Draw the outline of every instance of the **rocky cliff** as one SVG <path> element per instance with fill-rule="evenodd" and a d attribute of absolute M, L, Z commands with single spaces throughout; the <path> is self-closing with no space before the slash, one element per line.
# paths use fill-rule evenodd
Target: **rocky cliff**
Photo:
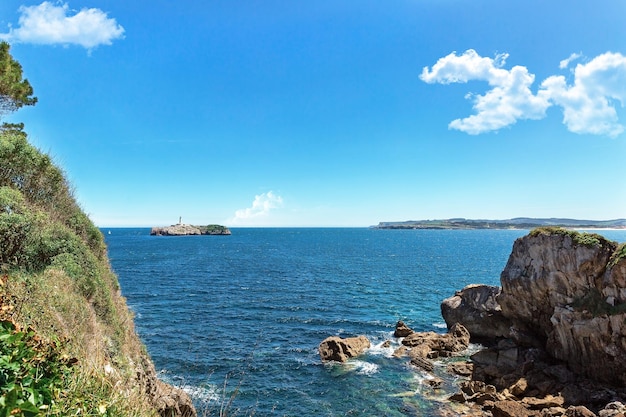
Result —
<path fill-rule="evenodd" d="M 501 288 L 481 285 L 469 286 L 442 302 L 442 314 L 449 327 L 457 323 L 465 324 L 474 339 L 485 342 L 490 348 L 473 356 L 474 370 L 473 379 L 493 384 L 501 398 L 521 400 L 521 413 L 508 415 L 531 415 L 527 397 L 558 399 L 561 406 L 584 404 L 599 410 L 611 401 L 624 400 L 620 390 L 626 385 L 626 247 L 594 234 L 579 233 L 559 228 L 540 228 L 515 241 L 511 254 L 501 276 Z M 604 410 L 599 415 L 616 415 Z"/>
<path fill-rule="evenodd" d="M 625 385 L 626 378 L 626 259 L 623 255 L 623 247 L 598 235 L 581 234 L 560 229 L 537 229 L 525 237 L 517 240 L 501 277 L 502 292 L 498 298 L 504 316 L 511 320 L 513 331 L 519 329 L 526 333 L 530 332 L 540 340 L 545 340 L 545 349 L 551 356 L 565 361 L 574 372 L 605 382 Z M 523 343 L 523 338 L 518 338 L 518 342 Z"/>

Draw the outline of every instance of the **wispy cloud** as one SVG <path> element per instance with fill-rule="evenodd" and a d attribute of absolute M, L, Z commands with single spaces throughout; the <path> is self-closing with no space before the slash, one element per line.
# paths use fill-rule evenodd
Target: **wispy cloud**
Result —
<path fill-rule="evenodd" d="M 233 225 L 257 225 L 267 218 L 272 210 L 283 206 L 283 200 L 281 196 L 277 195 L 272 191 L 255 196 L 252 206 L 244 209 L 237 210 L 233 218 L 229 220 L 229 223 Z"/>
<path fill-rule="evenodd" d="M 503 68 L 508 54 L 501 54 L 493 58 L 482 57 L 473 50 L 469 50 L 460 55 L 453 53 L 438 60 L 431 70 L 425 66 L 419 78 L 428 83 L 465 83 L 471 80 L 486 81 L 492 88 L 483 95 L 467 95 L 475 101 L 473 107 L 476 113 L 466 118 L 452 121 L 448 127 L 472 134 L 478 134 L 491 131 L 495 131 L 524 119 L 540 119 L 545 117 L 547 109 L 553 105 L 560 106 L 564 113 L 563 121 L 570 132 L 603 135 L 614 137 L 624 132 L 624 126 L 619 123 L 615 105 L 618 101 L 623 107 L 626 102 L 626 57 L 618 53 L 605 53 L 584 64 L 578 64 L 575 69 L 573 85 L 568 85 L 564 76 L 551 76 L 542 82 L 537 93 L 533 94 L 530 89 L 536 77 L 524 66 L 514 66 L 510 71 Z M 573 54 L 559 64 L 561 68 L 567 68 L 573 60 L 580 58 L 580 54 Z"/>
<path fill-rule="evenodd" d="M 559 66 L 560 69 L 564 69 L 568 67 L 572 62 L 582 57 L 582 54 L 578 53 L 572 53 L 569 57 L 565 59 L 560 61 Z"/>
<path fill-rule="evenodd" d="M 47 0 L 37 6 L 23 6 L 19 8 L 20 15 L 17 28 L 10 27 L 9 32 L 0 35 L 0 39 L 12 42 L 44 44 L 78 45 L 90 50 L 100 45 L 110 45 L 113 40 L 123 38 L 124 28 L 100 9 L 92 8 L 84 8 L 75 13 L 69 9 L 68 4 L 55 5 Z"/>

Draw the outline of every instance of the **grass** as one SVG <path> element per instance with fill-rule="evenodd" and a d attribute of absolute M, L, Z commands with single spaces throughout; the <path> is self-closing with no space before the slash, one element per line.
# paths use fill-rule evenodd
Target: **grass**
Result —
<path fill-rule="evenodd" d="M 548 235 L 556 235 L 569 236 L 575 244 L 588 247 L 596 247 L 607 241 L 603 236 L 593 233 L 587 233 L 579 232 L 558 227 L 540 227 L 532 230 L 530 233 L 531 236 Z"/>

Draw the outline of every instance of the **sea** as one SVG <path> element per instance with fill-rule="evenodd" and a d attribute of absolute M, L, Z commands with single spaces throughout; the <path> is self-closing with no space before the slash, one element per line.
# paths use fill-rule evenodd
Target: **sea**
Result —
<path fill-rule="evenodd" d="M 437 361 L 433 375 L 411 366 L 406 359 L 391 356 L 401 343 L 392 336 L 399 319 L 417 331 L 446 332 L 446 327 L 440 313 L 441 301 L 471 283 L 497 285 L 515 239 L 529 233 L 524 230 L 383 230 L 368 228 L 233 228 L 230 236 L 155 237 L 145 228 L 103 228 L 111 264 L 119 279 L 121 290 L 135 316 L 135 326 L 162 379 L 189 392 L 201 416 L 439 416 L 444 409 L 451 416 L 456 412 L 445 399 L 458 389 L 459 378 L 446 373 L 447 360 Z M 365 334 L 373 346 L 360 356 L 345 363 L 321 363 L 317 347 L 327 336 L 348 337 Z M 626 242 L 626 230 L 595 231 L 613 240 Z M 436 377 L 442 380 L 441 388 L 433 388 L 428 381 Z M 466 355 L 481 348 L 471 346 Z"/>

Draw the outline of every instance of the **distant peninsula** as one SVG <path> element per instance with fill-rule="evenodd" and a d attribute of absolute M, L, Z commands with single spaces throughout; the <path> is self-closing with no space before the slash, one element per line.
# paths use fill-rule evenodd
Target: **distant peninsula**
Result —
<path fill-rule="evenodd" d="M 199 235 L 231 235 L 231 231 L 225 226 L 212 224 L 213 225 L 199 226 L 180 223 L 165 227 L 153 227 L 151 230 L 150 235 L 159 236 L 176 236 Z"/>
<path fill-rule="evenodd" d="M 553 226 L 574 229 L 626 229 L 626 219 L 619 219 L 602 221 L 590 220 L 581 220 L 561 218 L 517 218 L 502 220 L 470 219 L 460 218 L 451 218 L 453 219 L 429 220 L 414 220 L 398 222 L 381 222 L 371 228 L 378 229 L 460 229 L 464 230 L 479 229 L 533 229 L 539 227 Z"/>

